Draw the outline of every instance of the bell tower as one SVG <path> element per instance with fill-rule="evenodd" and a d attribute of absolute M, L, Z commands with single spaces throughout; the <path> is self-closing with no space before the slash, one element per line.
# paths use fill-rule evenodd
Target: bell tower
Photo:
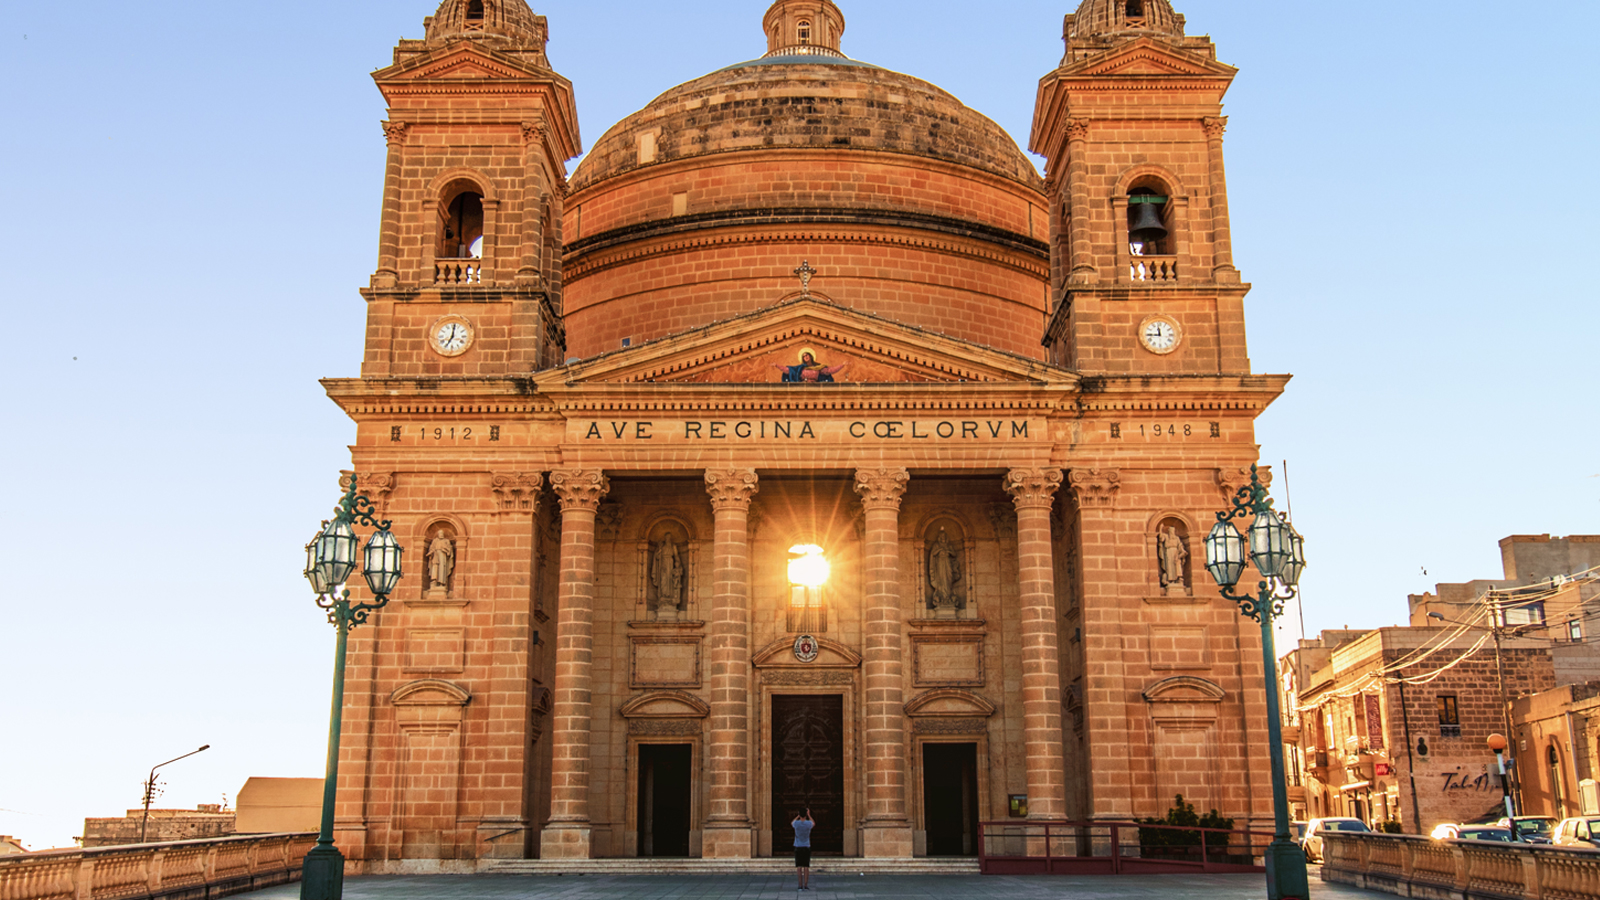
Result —
<path fill-rule="evenodd" d="M 552 69 L 545 52 L 548 24 L 521 0 L 445 0 L 425 24 L 425 39 L 400 41 L 392 64 L 373 75 L 389 106 L 384 131 L 388 144 L 377 269 L 364 293 L 369 309 L 363 377 L 514 376 L 562 364 L 565 342 L 561 319 L 561 221 L 567 162 L 582 151 L 572 85 Z"/>
<path fill-rule="evenodd" d="M 1087 374 L 1248 374 L 1242 300 L 1248 290 L 1233 263 L 1222 149 L 1225 125 L 1221 102 L 1238 70 L 1218 62 L 1210 38 L 1185 36 L 1185 20 L 1164 0 L 1086 0 L 1064 22 L 1065 55 L 1059 67 L 1041 79 L 1029 147 L 1047 158 L 1046 191 L 1051 205 L 1052 313 L 1044 341 L 1053 362 Z"/>

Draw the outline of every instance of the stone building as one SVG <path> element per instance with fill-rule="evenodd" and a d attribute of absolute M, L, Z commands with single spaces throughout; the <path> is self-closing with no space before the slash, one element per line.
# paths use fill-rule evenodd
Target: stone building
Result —
<path fill-rule="evenodd" d="M 1510 788 L 1526 810 L 1578 808 L 1583 780 L 1594 790 L 1585 732 L 1566 720 L 1574 708 L 1585 722 L 1591 707 L 1585 683 L 1600 666 L 1600 647 L 1588 639 L 1588 603 L 1595 594 L 1599 541 L 1595 536 L 1556 537 L 1511 535 L 1500 542 L 1505 578 L 1437 585 L 1434 592 L 1409 596 L 1410 626 L 1369 630 L 1326 631 L 1292 651 L 1283 663 L 1292 754 L 1289 794 L 1297 817 L 1352 816 L 1377 824 L 1394 820 L 1410 833 L 1425 833 L 1439 823 L 1470 821 L 1498 809 L 1505 792 L 1486 741 L 1493 732 L 1508 735 L 1516 762 Z"/>
<path fill-rule="evenodd" d="M 356 425 L 353 472 L 411 554 L 394 603 L 351 636 L 336 838 L 359 869 L 472 868 L 485 859 L 663 856 L 744 858 L 786 851 L 795 807 L 816 812 L 818 852 L 886 858 L 973 853 L 980 821 L 1113 819 L 1162 814 L 1177 793 L 1257 828 L 1271 820 L 1259 632 L 1205 584 L 1199 540 L 1257 458 L 1253 424 L 1289 378 L 1250 372 L 1224 183 L 1222 99 L 1236 72 L 1162 0 L 1086 0 L 1065 22 L 1066 56 L 1041 82 L 1030 147 L 1047 161 L 1044 177 L 1000 127 L 929 83 L 845 56 L 845 15 L 831 0 L 777 0 L 760 22 L 765 54 L 671 89 L 603 135 L 570 176 L 564 165 L 581 151 L 573 88 L 546 57 L 547 22 L 519 0 L 446 0 L 375 78 L 389 105 L 387 170 L 361 377 L 324 382 Z"/>
<path fill-rule="evenodd" d="M 1525 814 L 1561 818 L 1600 813 L 1600 683 L 1593 681 L 1566 685 L 1536 695 L 1520 698 L 1513 703 L 1513 751 L 1516 761 L 1519 810 Z"/>
<path fill-rule="evenodd" d="M 86 818 L 80 843 L 83 848 L 202 839 L 227 836 L 235 833 L 235 811 L 222 808 L 222 804 L 200 804 L 194 810 L 172 809 L 149 809 L 147 820 L 145 809 L 129 809 L 124 817 Z"/>

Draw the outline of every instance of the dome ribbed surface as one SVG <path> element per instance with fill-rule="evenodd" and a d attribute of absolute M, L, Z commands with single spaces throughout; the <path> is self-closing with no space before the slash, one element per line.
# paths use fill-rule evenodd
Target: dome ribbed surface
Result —
<path fill-rule="evenodd" d="M 738 150 L 863 150 L 914 155 L 984 170 L 1031 186 L 1039 183 L 1036 170 L 1011 137 L 993 121 L 966 106 L 950 94 L 922 80 L 853 60 L 779 55 L 739 64 L 674 88 L 608 131 L 574 172 L 571 185 L 577 190 L 639 168 L 638 134 L 652 132 L 657 154 L 651 165 Z"/>
<path fill-rule="evenodd" d="M 1074 15 L 1071 37 L 1088 37 L 1140 33 L 1180 37 L 1184 34 L 1184 20 L 1175 11 L 1168 0 L 1084 0 Z"/>
<path fill-rule="evenodd" d="M 434 15 L 427 20 L 425 40 L 431 44 L 464 38 L 485 40 L 519 46 L 543 46 L 548 36 L 548 27 L 545 18 L 535 15 L 525 0 L 444 0 Z"/>

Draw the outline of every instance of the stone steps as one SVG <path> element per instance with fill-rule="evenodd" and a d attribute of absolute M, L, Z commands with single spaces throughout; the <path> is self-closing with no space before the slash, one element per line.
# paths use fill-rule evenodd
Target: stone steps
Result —
<path fill-rule="evenodd" d="M 481 861 L 479 873 L 532 876 L 695 874 L 702 875 L 769 873 L 777 874 L 794 869 L 792 858 L 768 858 L 745 860 L 731 860 L 622 858 L 618 859 L 569 860 L 507 860 Z M 813 872 L 819 876 L 865 875 L 979 875 L 979 864 L 976 858 L 867 859 L 832 857 L 818 857 L 813 860 Z"/>

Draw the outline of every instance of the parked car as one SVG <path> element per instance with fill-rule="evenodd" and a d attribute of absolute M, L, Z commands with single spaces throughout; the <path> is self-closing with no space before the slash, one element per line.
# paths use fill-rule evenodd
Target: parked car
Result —
<path fill-rule="evenodd" d="M 1532 816 L 1518 816 L 1509 818 L 1503 817 L 1492 823 L 1498 827 L 1512 828 L 1519 840 L 1530 843 L 1551 843 L 1554 830 L 1558 822 L 1554 817 Z"/>
<path fill-rule="evenodd" d="M 1352 818 L 1319 818 L 1309 821 L 1302 846 L 1309 862 L 1317 862 L 1322 860 L 1322 834 L 1328 832 L 1371 832 L 1370 828 L 1361 820 Z"/>
<path fill-rule="evenodd" d="M 1600 844 L 1600 817 L 1593 816 L 1562 819 L 1554 830 L 1552 843 L 1558 845 L 1592 848 Z"/>
<path fill-rule="evenodd" d="M 1515 842 L 1516 838 L 1511 829 L 1489 825 L 1461 825 L 1456 835 L 1455 839 L 1464 840 L 1494 841 L 1503 842 Z"/>

